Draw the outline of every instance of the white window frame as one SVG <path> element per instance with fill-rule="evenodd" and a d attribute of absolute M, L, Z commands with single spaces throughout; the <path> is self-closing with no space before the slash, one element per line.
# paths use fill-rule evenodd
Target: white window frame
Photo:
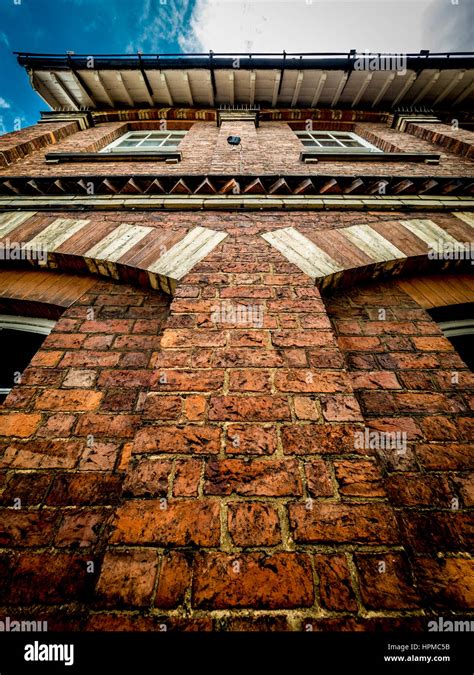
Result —
<path fill-rule="evenodd" d="M 312 140 L 314 144 L 308 145 L 302 143 L 306 150 L 314 150 L 318 152 L 337 153 L 378 152 L 383 152 L 383 151 L 359 136 L 353 132 L 339 131 L 314 130 L 310 131 L 294 131 L 300 141 L 307 140 Z M 359 146 L 351 147 L 344 147 L 342 144 L 342 136 L 345 136 L 344 140 L 353 140 L 357 142 Z M 339 144 L 331 147 L 323 146 L 318 143 L 319 140 L 329 140 Z M 314 138 L 315 134 L 320 136 L 324 134 L 327 139 L 318 139 Z"/>
<path fill-rule="evenodd" d="M 39 334 L 47 335 L 51 332 L 55 325 L 56 321 L 41 318 L 7 315 L 0 315 L 0 331 L 3 329 L 8 329 L 17 330 Z M 4 388 L 0 387 L 0 395 L 8 395 L 12 388 Z"/>
<path fill-rule="evenodd" d="M 150 130 L 139 130 L 127 132 L 101 150 L 102 153 L 117 152 L 159 152 L 165 150 L 175 151 L 188 131 L 182 130 Z M 148 141 L 150 134 L 158 134 L 162 135 L 154 147 L 142 147 L 143 141 Z M 122 143 L 127 140 L 136 140 L 130 136 L 135 136 L 142 133 L 143 137 L 134 147 L 123 147 Z M 164 146 L 164 142 L 168 140 L 171 135 L 178 135 L 182 138 L 176 140 L 176 144 L 172 145 Z"/>
<path fill-rule="evenodd" d="M 441 329 L 445 337 L 453 337 L 465 335 L 474 334 L 474 319 L 464 319 L 438 322 L 438 325 Z"/>

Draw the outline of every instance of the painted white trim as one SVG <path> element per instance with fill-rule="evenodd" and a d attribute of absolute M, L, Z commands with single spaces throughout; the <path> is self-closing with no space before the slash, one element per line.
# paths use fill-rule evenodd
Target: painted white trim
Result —
<path fill-rule="evenodd" d="M 0 315 L 0 329 L 7 329 L 18 330 L 40 334 L 47 335 L 51 332 L 57 321 L 42 318 L 11 315 Z"/>
<path fill-rule="evenodd" d="M 441 329 L 446 337 L 453 337 L 457 336 L 474 334 L 474 318 L 466 319 L 448 321 L 438 322 L 438 324 Z"/>
<path fill-rule="evenodd" d="M 149 129 L 147 130 L 140 130 L 127 132 L 101 150 L 101 153 L 119 152 L 150 151 L 157 151 L 165 149 L 175 150 L 179 145 L 187 132 L 182 130 L 158 130 Z M 161 134 L 157 142 L 153 147 L 149 146 L 142 146 L 143 142 L 148 140 L 149 134 Z M 142 135 L 141 139 L 135 139 L 138 141 L 136 145 L 129 147 L 124 147 L 123 142 L 129 139 L 136 140 L 130 136 L 137 136 Z M 168 140 L 171 135 L 179 135 L 181 139 L 176 139 L 176 144 L 165 146 L 164 142 Z"/>
<path fill-rule="evenodd" d="M 362 152 L 375 152 L 379 153 L 383 151 L 363 138 L 352 132 L 341 131 L 309 130 L 294 131 L 296 135 L 302 143 L 305 149 L 315 149 L 319 152 L 328 152 L 332 153 L 337 152 L 345 153 Z M 349 140 L 356 141 L 358 145 L 354 147 L 344 147 L 341 143 L 345 140 Z M 335 144 L 331 146 L 323 146 L 318 142 L 322 140 L 333 141 Z M 312 144 L 306 145 L 302 142 L 303 140 L 312 141 Z M 316 136 L 323 136 L 327 137 L 324 139 L 313 138 Z M 304 134 L 307 134 L 311 137 L 305 139 Z"/>

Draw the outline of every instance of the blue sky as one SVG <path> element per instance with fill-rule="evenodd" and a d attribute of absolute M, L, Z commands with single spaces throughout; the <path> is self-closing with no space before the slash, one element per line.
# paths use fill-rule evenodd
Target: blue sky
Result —
<path fill-rule="evenodd" d="M 474 48 L 471 34 L 474 23 L 474 0 L 0 0 L 0 133 L 35 123 L 46 106 L 30 87 L 26 73 L 17 63 L 12 51 L 64 53 L 68 50 L 83 54 L 132 53 L 140 49 L 147 53 L 213 51 L 256 52 L 280 52 L 284 49 L 295 52 L 344 51 L 354 48 L 360 51 L 416 52 L 423 48 L 433 51 L 460 51 Z"/>

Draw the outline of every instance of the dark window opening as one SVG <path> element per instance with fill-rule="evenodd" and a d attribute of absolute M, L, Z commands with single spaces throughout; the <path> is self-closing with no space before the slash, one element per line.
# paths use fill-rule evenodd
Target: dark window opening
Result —
<path fill-rule="evenodd" d="M 21 375 L 41 346 L 54 324 L 53 321 L 42 319 L 8 316 L 1 316 L 0 321 L 0 404 L 4 401 L 14 385 L 19 383 Z"/>
<path fill-rule="evenodd" d="M 429 312 L 432 317 L 438 324 L 446 338 L 449 340 L 461 358 L 470 370 L 474 372 L 474 303 L 462 303 L 464 304 L 434 308 Z"/>

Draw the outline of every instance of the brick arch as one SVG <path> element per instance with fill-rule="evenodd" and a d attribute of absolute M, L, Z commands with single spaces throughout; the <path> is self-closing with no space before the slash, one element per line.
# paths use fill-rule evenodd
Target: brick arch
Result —
<path fill-rule="evenodd" d="M 471 271 L 472 248 L 470 244 L 474 233 L 474 215 L 464 212 L 455 212 L 432 219 L 421 219 L 401 218 L 378 221 L 370 217 L 367 224 L 357 225 L 328 230 L 315 230 L 307 226 L 303 228 L 285 228 L 261 234 L 263 238 L 302 271 L 314 280 L 315 284 L 324 292 L 373 280 L 402 275 L 457 270 Z M 458 250 L 457 257 L 448 258 L 450 251 Z M 441 250 L 442 256 L 433 255 L 434 248 Z"/>
<path fill-rule="evenodd" d="M 0 213 L 0 245 L 3 259 L 8 258 L 8 267 L 15 267 L 28 265 L 79 274 L 95 275 L 141 286 L 161 290 L 168 294 L 173 294 L 179 280 L 214 249 L 228 234 L 197 225 L 189 227 L 162 227 L 145 215 L 104 217 L 100 213 L 86 214 L 80 217 L 59 218 L 52 215 L 26 211 Z M 87 182 L 83 188 L 87 192 Z"/>

